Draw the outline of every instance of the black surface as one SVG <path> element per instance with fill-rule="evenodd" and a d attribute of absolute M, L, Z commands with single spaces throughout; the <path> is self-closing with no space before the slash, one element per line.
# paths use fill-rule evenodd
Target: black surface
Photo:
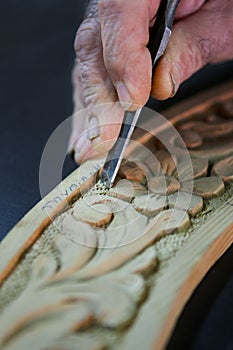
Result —
<path fill-rule="evenodd" d="M 73 49 L 73 41 L 76 29 L 82 16 L 85 0 L 43 0 L 39 1 L 31 0 L 0 0 L 0 40 L 1 44 L 0 69 L 0 108 L 1 116 L 0 139 L 1 154 L 0 171 L 0 240 L 18 222 L 20 218 L 40 200 L 38 177 L 39 164 L 44 145 L 52 132 L 62 121 L 72 113 L 72 108 L 70 74 L 74 60 Z M 209 273 L 195 293 L 185 310 L 169 345 L 169 349 L 191 349 L 196 350 L 205 349 L 233 350 L 233 281 L 232 270 L 233 262 L 232 248 L 215 266 Z M 182 86 L 176 98 L 162 103 L 152 101 L 153 106 L 160 110 L 201 90 L 233 77 L 233 63 L 227 63 L 222 65 L 210 66 L 201 71 Z M 68 174 L 75 166 L 69 159 L 65 166 L 64 173 Z"/>

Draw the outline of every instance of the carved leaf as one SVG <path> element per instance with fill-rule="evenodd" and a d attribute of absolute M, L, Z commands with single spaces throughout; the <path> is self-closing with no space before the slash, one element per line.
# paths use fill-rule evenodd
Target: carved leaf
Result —
<path fill-rule="evenodd" d="M 1 349 L 20 349 L 37 348 L 33 346 L 33 342 L 39 344 L 38 349 L 51 347 L 61 337 L 88 326 L 94 321 L 105 327 L 112 328 L 122 327 L 128 324 L 135 315 L 137 302 L 142 298 L 145 291 L 144 280 L 140 275 L 114 273 L 86 282 L 78 282 L 72 279 L 61 281 L 58 283 L 42 283 L 41 286 L 33 284 L 19 297 L 16 303 L 12 303 L 3 314 L 1 318 L 1 329 L 4 337 L 0 338 Z"/>
<path fill-rule="evenodd" d="M 158 260 L 154 246 L 148 248 L 143 252 L 142 253 L 131 260 L 122 267 L 122 272 L 133 273 L 138 273 L 146 276 L 148 275 L 158 267 Z"/>
<path fill-rule="evenodd" d="M 131 247 L 134 241 L 139 239 L 144 234 L 147 223 L 147 218 L 138 213 L 130 206 L 125 207 L 125 202 L 122 203 L 122 210 L 119 209 L 120 202 L 118 200 L 118 205 L 115 210 L 114 219 L 108 227 L 108 231 L 102 230 L 98 236 L 99 241 L 98 244 L 99 248 L 92 260 L 85 267 L 82 271 L 78 273 L 79 278 L 88 278 L 97 276 L 111 271 L 119 267 L 124 263 L 132 258 L 133 256 L 128 248 L 129 242 Z M 140 250 L 144 250 L 142 246 Z"/>
<path fill-rule="evenodd" d="M 40 339 L 42 335 L 46 345 L 48 345 L 62 335 L 67 333 L 72 330 L 74 326 L 78 329 L 91 320 L 92 314 L 84 304 L 70 306 L 68 300 L 76 300 L 77 298 L 76 294 L 72 291 L 66 292 L 57 286 L 54 288 L 51 287 L 38 290 L 33 284 L 17 299 L 17 301 L 9 306 L 1 316 L 1 324 L 2 338 L 0 335 L 0 343 L 2 346 L 15 340 L 18 347 L 18 349 L 26 349 L 31 347 L 21 346 L 24 344 L 32 344 L 33 341 L 41 346 Z M 26 332 L 24 331 L 30 328 L 30 332 Z M 48 328 L 48 323 L 52 325 Z"/>
<path fill-rule="evenodd" d="M 233 181 L 233 158 L 232 156 L 218 162 L 214 165 L 212 170 L 212 174 L 219 176 L 223 181 L 228 182 Z"/>
<path fill-rule="evenodd" d="M 106 350 L 106 346 L 105 342 L 98 337 L 90 334 L 84 334 L 79 334 L 67 336 L 60 339 L 59 340 L 55 345 L 54 343 L 53 349 L 60 350 L 75 350 L 79 349 L 92 350 Z"/>
<path fill-rule="evenodd" d="M 31 279 L 35 281 L 35 283 L 39 283 L 42 281 L 40 280 L 45 280 L 52 276 L 56 272 L 57 268 L 57 264 L 55 260 L 52 256 L 41 254 L 35 259 L 33 263 L 31 275 Z"/>
<path fill-rule="evenodd" d="M 84 224 L 73 219 L 72 216 L 66 216 L 62 223 L 62 227 L 64 234 L 57 237 L 52 243 L 58 254 L 60 262 L 60 267 L 59 271 L 56 275 L 57 279 L 73 273 L 83 267 L 93 256 L 96 250 L 97 245 L 98 241 L 96 233 L 92 231 L 93 229 L 89 228 Z"/>

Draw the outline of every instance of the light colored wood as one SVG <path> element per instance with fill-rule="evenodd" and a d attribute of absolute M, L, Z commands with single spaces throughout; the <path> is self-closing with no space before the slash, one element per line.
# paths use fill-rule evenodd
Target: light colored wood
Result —
<path fill-rule="evenodd" d="M 149 149 L 150 153 L 136 145 L 129 146 L 128 152 L 133 157 L 122 165 L 117 183 L 110 191 L 98 182 L 98 171 L 104 160 L 90 161 L 75 171 L 39 203 L 17 224 L 0 245 L 0 319 L 1 327 L 0 344 L 2 350 L 47 349 L 157 349 L 164 349 L 177 320 L 186 302 L 207 271 L 233 242 L 233 187 L 232 148 L 233 84 L 228 84 L 224 93 L 220 87 L 201 103 L 193 107 L 190 101 L 175 115 L 166 114 L 183 136 L 183 141 L 178 137 L 166 137 L 168 129 L 160 124 L 155 134 L 164 136 L 174 151 L 175 156 L 153 139 L 152 135 L 140 135 L 140 141 Z M 191 157 L 185 160 L 182 151 L 183 144 L 187 145 Z M 77 183 L 84 173 L 83 183 Z M 214 144 L 211 134 L 214 129 Z M 150 125 L 151 130 L 154 123 L 149 120 Z"/>

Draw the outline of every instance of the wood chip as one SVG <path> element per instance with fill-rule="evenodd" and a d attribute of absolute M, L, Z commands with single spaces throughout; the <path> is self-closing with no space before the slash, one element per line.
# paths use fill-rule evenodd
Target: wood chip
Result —
<path fill-rule="evenodd" d="M 193 217 L 202 210 L 203 206 L 203 201 L 202 197 L 191 194 L 185 193 L 187 192 L 181 192 L 180 190 L 179 194 L 176 193 L 169 196 L 168 197 L 168 202 L 169 208 L 174 208 L 174 207 L 185 210 L 187 211 L 189 215 Z"/>
<path fill-rule="evenodd" d="M 166 206 L 167 201 L 165 196 L 155 195 L 141 195 L 143 196 L 139 196 L 134 200 L 133 205 L 136 211 L 137 211 L 149 217 L 155 216 L 157 214 L 165 208 Z"/>
<path fill-rule="evenodd" d="M 232 156 L 218 162 L 214 165 L 212 170 L 212 174 L 215 175 L 219 176 L 223 181 L 228 182 L 233 181 L 233 156 Z"/>
<path fill-rule="evenodd" d="M 125 201 L 131 202 L 135 197 L 139 195 L 146 194 L 147 190 L 144 186 L 137 182 L 134 182 L 126 180 L 120 180 L 114 187 L 109 190 L 108 195 L 109 196 L 115 197 L 121 199 Z"/>
<path fill-rule="evenodd" d="M 180 189 L 180 184 L 175 177 L 165 175 L 165 176 L 154 177 L 150 179 L 148 179 L 148 190 L 156 194 L 163 195 L 169 195 L 176 192 Z"/>
<path fill-rule="evenodd" d="M 107 225 L 112 220 L 113 216 L 113 214 L 109 205 L 105 203 L 97 203 L 92 205 L 92 206 L 87 202 L 86 198 L 84 199 L 78 200 L 75 205 L 73 210 L 72 215 L 76 220 L 86 223 L 94 227 L 102 227 Z"/>
<path fill-rule="evenodd" d="M 200 196 L 205 199 L 210 199 L 217 196 L 221 195 L 224 191 L 225 189 L 223 181 L 218 177 L 210 176 L 212 177 L 208 177 L 197 179 L 195 179 L 193 183 L 193 193 Z"/>

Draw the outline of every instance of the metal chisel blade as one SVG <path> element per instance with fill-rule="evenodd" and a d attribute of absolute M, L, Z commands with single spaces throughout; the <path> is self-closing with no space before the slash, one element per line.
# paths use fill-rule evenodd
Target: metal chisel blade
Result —
<path fill-rule="evenodd" d="M 102 171 L 100 177 L 101 182 L 107 187 L 110 188 L 113 184 L 120 166 L 126 148 L 129 142 L 131 137 L 142 109 L 142 107 L 134 112 L 127 111 L 125 113 L 119 136 L 113 147 L 109 151 Z"/>

